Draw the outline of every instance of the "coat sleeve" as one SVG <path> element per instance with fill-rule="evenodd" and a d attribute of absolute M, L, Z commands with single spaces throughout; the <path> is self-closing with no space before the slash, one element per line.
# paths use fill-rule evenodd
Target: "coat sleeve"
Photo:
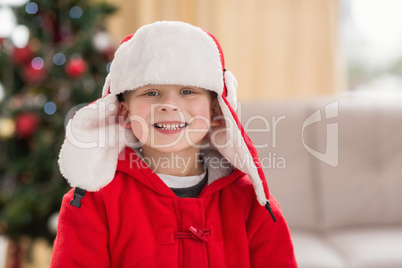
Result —
<path fill-rule="evenodd" d="M 275 223 L 270 216 L 266 219 L 262 223 L 249 239 L 249 243 L 250 263 L 252 268 L 261 267 L 271 267 L 292 268 L 297 267 L 293 247 L 293 245 L 287 224 L 276 200 L 271 195 L 270 200 L 271 206 L 277 221 Z M 269 213 L 266 210 L 265 213 Z"/>
<path fill-rule="evenodd" d="M 99 192 L 86 192 L 84 197 L 80 200 L 81 207 L 70 205 L 70 201 L 74 199 L 74 188 L 64 196 L 59 216 L 57 235 L 54 244 L 51 263 L 51 268 L 68 267 L 95 267 L 99 268 L 106 267 L 110 267 L 109 245 L 107 220 L 104 205 Z"/>

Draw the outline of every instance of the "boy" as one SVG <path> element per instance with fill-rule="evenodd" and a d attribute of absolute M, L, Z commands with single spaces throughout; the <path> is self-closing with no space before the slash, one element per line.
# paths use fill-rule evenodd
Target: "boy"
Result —
<path fill-rule="evenodd" d="M 103 98 L 80 110 L 67 125 L 66 138 L 61 150 L 59 161 L 61 172 L 75 189 L 65 195 L 60 213 L 58 232 L 54 245 L 51 267 L 281 267 L 297 267 L 288 228 L 277 203 L 270 194 L 254 147 L 235 115 L 237 82 L 232 74 L 225 70 L 222 51 L 215 37 L 199 28 L 186 23 L 163 21 L 144 26 L 133 35 L 127 37 L 116 52 L 103 91 Z"/>

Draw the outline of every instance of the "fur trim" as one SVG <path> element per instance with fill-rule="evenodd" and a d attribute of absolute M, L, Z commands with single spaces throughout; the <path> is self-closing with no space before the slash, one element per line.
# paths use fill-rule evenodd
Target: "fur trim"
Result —
<path fill-rule="evenodd" d="M 237 109 L 237 91 L 238 83 L 235 77 L 231 71 L 226 70 L 224 75 L 225 83 L 227 90 L 227 99 L 232 108 L 235 110 Z"/>
<path fill-rule="evenodd" d="M 259 165 L 254 162 L 258 156 L 252 154 L 249 149 L 241 132 L 236 121 L 232 116 L 232 112 L 221 96 L 218 96 L 218 101 L 222 111 L 225 122 L 225 126 L 212 129 L 210 136 L 210 140 L 220 153 L 223 156 L 228 159 L 231 164 L 235 167 L 248 175 L 254 187 L 258 201 L 261 205 L 265 205 L 267 201 L 267 196 L 265 194 L 264 187 L 262 181 L 265 177 L 261 178 L 258 171 Z M 225 130 L 221 129 L 225 127 Z"/>
<path fill-rule="evenodd" d="M 116 96 L 108 95 L 107 96 L 79 110 L 68 123 L 66 129 L 66 137 L 60 152 L 58 161 L 61 173 L 68 181 L 72 187 L 79 187 L 91 191 L 97 191 L 108 184 L 113 179 L 117 164 L 118 156 L 119 152 L 124 148 L 128 137 L 133 136 L 132 132 L 123 128 L 119 123 L 117 119 L 117 107 L 118 103 Z"/>
<path fill-rule="evenodd" d="M 102 96 L 105 96 L 110 93 L 110 89 L 111 83 L 110 74 L 108 74 L 105 80 L 105 83 L 102 90 Z"/>
<path fill-rule="evenodd" d="M 164 21 L 155 23 L 141 27 L 132 38 L 127 41 L 120 46 L 116 53 L 110 69 L 111 85 L 111 94 L 117 94 L 143 86 L 151 84 L 162 84 L 192 86 L 199 87 L 214 91 L 219 94 L 222 94 L 223 88 L 223 68 L 220 59 L 220 54 L 217 46 L 213 39 L 204 31 L 187 23 L 179 22 L 168 22 Z"/>

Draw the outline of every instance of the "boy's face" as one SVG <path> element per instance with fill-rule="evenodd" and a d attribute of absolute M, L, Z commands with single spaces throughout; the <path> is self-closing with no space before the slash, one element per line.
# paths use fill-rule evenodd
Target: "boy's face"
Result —
<path fill-rule="evenodd" d="M 147 146 L 162 152 L 179 152 L 199 146 L 209 130 L 210 126 L 218 126 L 217 122 L 211 120 L 211 115 L 213 106 L 217 106 L 217 101 L 212 99 L 210 92 L 202 88 L 174 85 L 149 85 L 137 89 L 125 95 L 125 101 L 121 102 L 119 108 L 120 115 L 127 116 L 131 119 L 125 120 L 131 122 L 126 126 L 131 128 L 137 139 L 141 142 L 143 147 Z"/>

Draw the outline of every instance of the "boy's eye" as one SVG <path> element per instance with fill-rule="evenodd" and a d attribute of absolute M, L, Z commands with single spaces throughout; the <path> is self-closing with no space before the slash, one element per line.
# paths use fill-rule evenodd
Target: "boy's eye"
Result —
<path fill-rule="evenodd" d="M 181 94 L 186 95 L 188 95 L 194 93 L 192 90 L 186 89 L 182 91 Z"/>
<path fill-rule="evenodd" d="M 145 95 L 150 96 L 157 96 L 160 94 L 158 92 L 154 91 L 150 91 L 146 93 L 145 94 Z"/>

